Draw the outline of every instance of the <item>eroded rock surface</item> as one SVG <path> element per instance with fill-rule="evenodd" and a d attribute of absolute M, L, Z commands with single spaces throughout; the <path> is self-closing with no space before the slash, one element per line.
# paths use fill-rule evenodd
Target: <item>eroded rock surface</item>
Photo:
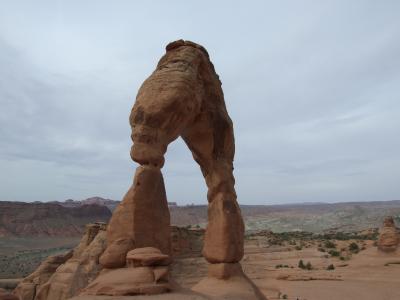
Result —
<path fill-rule="evenodd" d="M 14 290 L 14 294 L 18 296 L 20 300 L 64 300 L 76 295 L 91 281 L 96 278 L 102 267 L 99 263 L 99 257 L 104 251 L 106 244 L 106 229 L 104 224 L 91 224 L 87 226 L 86 232 L 79 244 L 73 251 L 66 254 L 50 257 L 42 263 L 40 267 L 33 273 L 24 279 Z"/>
<path fill-rule="evenodd" d="M 126 256 L 126 266 L 123 268 L 111 269 L 104 269 L 100 275 L 91 283 L 85 289 L 81 295 L 102 295 L 117 296 L 138 295 L 143 294 L 147 295 L 158 294 L 170 291 L 172 288 L 169 282 L 169 267 L 170 259 L 168 255 L 162 253 L 159 249 L 151 247 L 137 248 L 128 252 Z"/>
<path fill-rule="evenodd" d="M 148 165 L 137 167 L 133 184 L 124 197 L 121 203 L 114 212 L 107 230 L 107 241 L 110 246 L 116 239 L 132 239 L 136 248 L 147 247 L 154 247 L 160 249 L 163 253 L 170 254 L 171 249 L 170 238 L 170 218 L 163 177 L 159 168 Z"/>
<path fill-rule="evenodd" d="M 398 228 L 396 226 L 393 217 L 389 217 L 391 216 L 385 218 L 382 228 L 380 229 L 378 243 L 378 249 L 384 252 L 389 252 L 394 251 L 398 248 L 400 241 L 400 232 Z"/>
<path fill-rule="evenodd" d="M 169 253 L 167 241 L 170 235 L 163 228 L 169 228 L 164 185 L 160 169 L 164 164 L 164 156 L 170 143 L 180 136 L 184 139 L 200 167 L 208 187 L 209 219 L 204 244 L 203 254 L 210 263 L 234 263 L 240 261 L 243 256 L 243 241 L 244 227 L 234 188 L 233 166 L 234 152 L 234 136 L 232 122 L 226 110 L 221 83 L 207 52 L 203 47 L 192 42 L 180 40 L 170 43 L 166 48 L 166 53 L 160 60 L 156 69 L 140 88 L 130 116 L 133 144 L 130 157 L 141 165 L 136 172 L 134 183 L 113 215 L 109 228 L 108 238 L 109 242 L 121 237 L 131 237 L 135 243 L 135 247 L 155 247 L 161 249 L 163 253 Z"/>

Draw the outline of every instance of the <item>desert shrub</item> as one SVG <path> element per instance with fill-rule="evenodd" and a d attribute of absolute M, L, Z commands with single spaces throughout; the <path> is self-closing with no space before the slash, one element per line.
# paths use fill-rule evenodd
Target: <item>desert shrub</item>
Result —
<path fill-rule="evenodd" d="M 336 250 L 330 250 L 328 253 L 333 257 L 339 257 L 340 256 L 340 252 Z"/>
<path fill-rule="evenodd" d="M 302 269 L 305 269 L 305 266 L 303 260 L 300 260 L 298 264 L 298 267 Z"/>
<path fill-rule="evenodd" d="M 360 249 L 357 243 L 353 242 L 349 245 L 349 250 L 354 253 L 358 253 Z"/>
<path fill-rule="evenodd" d="M 279 269 L 277 268 L 282 268 L 284 266 L 281 264 L 279 264 L 274 267 L 276 268 Z"/>
<path fill-rule="evenodd" d="M 325 248 L 336 248 L 335 242 L 334 244 L 333 242 L 328 240 L 328 241 L 325 242 Z"/>
<path fill-rule="evenodd" d="M 295 249 L 298 250 L 302 250 L 302 246 L 296 246 Z"/>
<path fill-rule="evenodd" d="M 288 297 L 285 293 L 282 297 L 282 299 L 288 299 Z"/>
<path fill-rule="evenodd" d="M 326 250 L 324 248 L 320 247 L 319 246 L 318 251 L 322 252 L 326 252 Z"/>
<path fill-rule="evenodd" d="M 307 270 L 311 270 L 312 268 L 312 266 L 310 262 L 307 262 L 307 264 L 304 264 L 303 260 L 300 260 L 298 264 L 298 266 L 299 268 Z"/>
<path fill-rule="evenodd" d="M 327 270 L 334 270 L 335 268 L 333 264 L 330 264 L 327 268 Z"/>
<path fill-rule="evenodd" d="M 346 258 L 342 256 L 340 256 L 340 260 L 344 261 Z"/>

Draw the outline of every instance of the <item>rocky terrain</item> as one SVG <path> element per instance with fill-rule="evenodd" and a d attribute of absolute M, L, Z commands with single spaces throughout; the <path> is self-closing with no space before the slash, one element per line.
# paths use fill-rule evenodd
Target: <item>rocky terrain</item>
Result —
<path fill-rule="evenodd" d="M 307 232 L 290 232 L 274 233 L 270 231 L 263 231 L 246 235 L 245 242 L 245 253 L 242 263 L 245 272 L 270 300 L 287 299 L 298 300 L 324 300 L 333 299 L 352 300 L 356 299 L 371 300 L 381 299 L 390 300 L 397 300 L 400 296 L 400 254 L 399 250 L 386 253 L 378 250 L 378 231 L 376 229 L 357 232 L 347 233 L 339 232 L 327 234 L 318 234 Z M 184 288 L 190 288 L 207 275 L 207 264 L 201 253 L 204 230 L 172 227 L 172 245 L 174 259 L 171 276 Z M 32 287 L 32 283 L 42 285 L 50 280 L 54 282 L 66 279 L 60 274 L 66 269 L 72 270 L 71 266 L 79 261 L 84 265 L 91 266 L 90 261 L 96 257 L 94 249 L 105 249 L 100 247 L 105 239 L 105 234 L 91 236 L 87 233 L 83 238 L 72 254 L 65 253 L 45 260 L 40 268 L 24 280 L 26 286 L 21 285 L 19 289 L 27 291 Z M 66 266 L 55 271 L 59 265 L 65 263 L 66 259 L 70 259 L 71 255 L 75 255 L 75 259 L 71 259 L 70 268 Z M 90 274 L 87 267 L 82 267 L 80 272 L 87 272 L 80 274 Z M 90 243 L 94 243 L 91 247 L 93 255 L 88 256 Z M 51 279 L 54 272 L 60 273 Z M 131 299 L 142 299 L 136 296 Z M 175 299 L 187 299 L 183 297 Z"/>

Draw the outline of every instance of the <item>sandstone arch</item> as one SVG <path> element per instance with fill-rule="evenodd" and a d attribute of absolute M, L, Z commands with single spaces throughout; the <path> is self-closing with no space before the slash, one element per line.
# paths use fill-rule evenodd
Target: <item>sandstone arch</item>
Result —
<path fill-rule="evenodd" d="M 117 240 L 132 239 L 136 247 L 145 247 L 152 246 L 158 248 L 164 253 L 170 253 L 169 215 L 163 178 L 161 171 L 168 145 L 180 136 L 184 139 L 194 158 L 200 167 L 208 188 L 208 224 L 206 232 L 203 254 L 210 263 L 235 263 L 241 260 L 243 253 L 243 241 L 244 227 L 234 188 L 233 163 L 234 155 L 234 135 L 232 122 L 227 112 L 220 81 L 209 58 L 207 51 L 201 46 L 189 41 L 178 40 L 167 45 L 165 54 L 160 60 L 155 70 L 140 88 L 130 116 L 130 124 L 132 128 L 132 141 L 131 158 L 140 164 L 136 171 L 134 182 L 121 203 L 114 213 L 108 228 L 108 245 Z"/>

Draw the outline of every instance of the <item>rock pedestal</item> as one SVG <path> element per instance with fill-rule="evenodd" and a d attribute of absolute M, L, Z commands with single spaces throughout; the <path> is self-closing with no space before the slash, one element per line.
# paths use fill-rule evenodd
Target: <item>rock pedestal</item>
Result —
<path fill-rule="evenodd" d="M 383 225 L 379 232 L 378 244 L 378 248 L 380 251 L 387 252 L 391 252 L 395 251 L 398 247 L 400 243 L 400 232 L 398 228 L 396 226 L 394 221 L 392 217 L 391 218 L 390 216 L 385 218 Z"/>
<path fill-rule="evenodd" d="M 158 249 L 150 247 L 144 248 L 137 248 L 128 252 L 126 256 L 126 267 L 114 269 L 106 269 L 91 283 L 87 287 L 81 294 L 84 295 L 102 295 L 117 296 L 138 295 L 143 294 L 147 295 L 158 294 L 170 291 L 171 287 L 169 283 L 169 271 L 168 266 L 170 262 L 169 256 L 164 254 Z"/>
<path fill-rule="evenodd" d="M 115 210 L 108 226 L 107 235 L 107 241 L 110 246 L 117 240 L 125 239 L 126 240 L 132 240 L 134 248 L 149 247 L 155 247 L 161 250 L 163 253 L 170 254 L 171 249 L 170 236 L 170 218 L 163 177 L 159 168 L 149 165 L 137 167 L 133 184 L 124 197 L 121 204 Z M 125 252 L 122 257 L 125 259 L 126 254 L 131 249 L 125 248 Z"/>

